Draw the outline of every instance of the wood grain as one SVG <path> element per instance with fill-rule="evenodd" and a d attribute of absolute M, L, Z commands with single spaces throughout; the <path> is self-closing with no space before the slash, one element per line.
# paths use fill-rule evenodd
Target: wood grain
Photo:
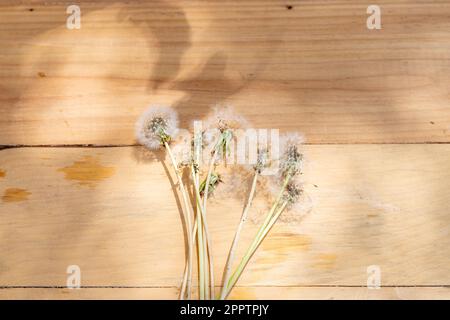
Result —
<path fill-rule="evenodd" d="M 173 105 L 180 114 L 182 127 L 188 127 L 193 119 L 203 119 L 214 104 L 230 104 L 256 127 L 300 131 L 307 137 L 306 199 L 301 218 L 292 212 L 276 225 L 233 292 L 231 299 L 449 299 L 450 225 L 450 6 L 449 0 L 376 0 L 382 11 L 382 30 L 370 31 L 366 26 L 368 0 L 316 0 L 184 1 L 140 0 L 120 1 L 78 0 L 82 13 L 81 30 L 66 29 L 66 1 L 1 0 L 0 10 L 0 299 L 177 298 L 185 252 L 179 208 L 162 154 L 150 154 L 135 146 L 133 129 L 136 119 L 149 104 Z M 246 183 L 225 175 L 225 183 L 212 200 L 210 216 L 217 274 L 221 273 L 242 205 L 231 190 Z M 267 205 L 263 192 L 259 193 L 243 236 L 244 245 L 251 239 Z M 82 268 L 82 290 L 65 290 L 68 266 L 74 264 Z M 380 266 L 383 286 L 380 290 L 367 290 L 367 266 Z M 3 146 L 26 146 L 1 150 Z"/>
<path fill-rule="evenodd" d="M 383 299 L 398 300 L 402 299 L 407 300 L 439 300 L 450 299 L 450 289 L 447 287 L 422 287 L 418 288 L 410 287 L 382 288 L 377 290 L 364 288 L 352 287 L 329 287 L 325 288 L 305 287 L 261 287 L 253 288 L 237 287 L 230 297 L 233 300 L 257 300 L 261 299 L 306 300 L 324 299 L 331 300 L 335 299 L 358 300 L 363 299 L 374 300 Z M 173 299 L 176 295 L 178 291 L 174 288 L 83 288 L 79 289 L 55 288 L 11 288 L 7 289 L 0 289 L 0 299 L 35 299 L 39 297 L 47 299 L 140 299 L 144 300 L 153 299 Z"/>
<path fill-rule="evenodd" d="M 0 285 L 5 286 L 65 286 L 67 265 L 78 264 L 82 271 L 82 286 L 126 286 L 175 287 L 179 285 L 183 266 L 184 247 L 181 222 L 172 188 L 162 163 L 143 154 L 140 147 L 117 148 L 17 148 L 0 151 L 0 167 L 6 174 L 0 181 L 0 195 L 9 188 L 20 188 L 29 193 L 28 198 L 18 202 L 3 202 L 0 207 L 0 253 Z M 290 219 L 277 225 L 250 264 L 248 270 L 239 282 L 240 286 L 367 286 L 367 266 L 380 265 L 383 286 L 442 286 L 450 284 L 448 269 L 450 254 L 449 231 L 450 145 L 349 145 L 307 146 L 308 166 L 306 171 L 307 193 L 314 204 L 302 220 Z M 225 186 L 211 202 L 210 223 L 216 262 L 216 275 L 221 273 L 242 205 L 225 187 L 233 182 L 225 175 Z M 266 207 L 266 202 L 261 192 L 252 211 L 252 218 L 244 232 L 244 244 L 249 242 Z M 98 173 L 105 170 L 113 174 L 98 179 Z M 71 170 L 79 173 L 73 176 L 66 173 Z M 35 291 L 52 295 L 54 291 Z M 296 216 L 289 212 L 285 218 Z"/>
<path fill-rule="evenodd" d="M 67 30 L 66 25 L 66 4 L 56 1 L 2 1 L 0 13 L 0 145 L 108 144 L 134 144 L 133 126 L 137 117 L 147 105 L 155 103 L 172 104 L 181 113 L 183 126 L 187 126 L 192 119 L 202 119 L 213 104 L 231 104 L 257 127 L 304 131 L 310 143 L 363 143 L 450 142 L 449 86 L 450 82 L 450 5 L 449 1 L 389 0 L 376 1 L 382 8 L 382 30 L 371 31 L 366 28 L 367 8 L 373 2 L 364 0 L 336 1 L 289 1 L 289 10 L 286 1 L 148 1 L 78 1 L 82 11 L 82 26 L 80 30 Z"/>

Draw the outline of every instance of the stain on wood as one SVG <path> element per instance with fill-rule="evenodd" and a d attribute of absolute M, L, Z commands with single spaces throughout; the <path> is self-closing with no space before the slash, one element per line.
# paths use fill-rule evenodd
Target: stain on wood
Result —
<path fill-rule="evenodd" d="M 18 188 L 10 188 L 6 189 L 3 196 L 2 197 L 2 201 L 5 202 L 18 202 L 23 201 L 28 199 L 29 195 L 31 195 L 31 193 L 24 189 Z"/>
<path fill-rule="evenodd" d="M 6 176 L 6 171 L 5 171 L 1 169 L 0 170 L 0 178 L 2 178 Z"/>
<path fill-rule="evenodd" d="M 240 289 L 235 288 L 231 293 L 229 297 L 229 299 L 234 300 L 253 300 L 257 299 L 257 297 L 253 288 L 238 288 Z"/>
<path fill-rule="evenodd" d="M 65 173 L 65 179 L 70 180 L 76 181 L 79 185 L 84 186 L 95 187 L 96 184 L 103 180 L 109 178 L 114 175 L 116 169 L 112 167 L 105 166 L 101 164 L 98 158 L 90 156 L 85 156 L 80 160 L 76 161 L 70 166 L 58 169 L 57 171 Z"/>
<path fill-rule="evenodd" d="M 276 233 L 278 234 L 269 235 L 261 245 L 261 255 L 258 257 L 257 262 L 259 264 L 266 264 L 272 266 L 275 264 L 284 262 L 289 259 L 290 256 L 292 256 L 292 252 L 307 251 L 309 250 L 312 242 L 311 237 L 306 235 L 289 233 Z"/>
<path fill-rule="evenodd" d="M 325 270 L 330 270 L 334 268 L 336 263 L 337 258 L 336 254 L 327 253 L 324 253 L 316 255 L 315 259 L 315 263 L 313 265 L 314 268 Z"/>
<path fill-rule="evenodd" d="M 269 251 L 274 251 L 280 254 L 286 253 L 284 250 L 290 251 L 294 249 L 295 250 L 309 250 L 312 241 L 310 236 L 301 234 L 285 233 L 277 233 L 266 239 L 266 242 L 263 246 L 264 250 Z"/>

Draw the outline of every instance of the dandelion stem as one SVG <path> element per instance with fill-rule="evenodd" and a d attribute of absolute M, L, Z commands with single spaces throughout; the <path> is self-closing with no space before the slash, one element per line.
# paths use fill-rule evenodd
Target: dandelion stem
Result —
<path fill-rule="evenodd" d="M 272 218 L 276 214 L 275 210 L 278 208 L 284 192 L 289 182 L 293 175 L 288 174 L 284 180 L 283 184 L 277 197 L 272 207 L 267 215 L 265 220 L 256 234 L 252 243 L 247 250 L 246 254 L 244 256 L 241 260 L 236 270 L 226 284 L 225 282 L 222 291 L 221 298 L 225 299 L 228 295 L 240 276 L 249 260 L 259 245 L 262 236 L 267 226 L 269 225 Z"/>
<path fill-rule="evenodd" d="M 205 275 L 204 280 L 205 278 L 204 288 L 205 286 L 205 300 L 209 300 L 210 298 L 209 281 L 209 277 L 208 258 L 209 258 L 208 254 L 208 250 L 209 246 L 207 246 L 208 239 L 205 232 L 206 224 L 207 223 L 205 217 L 202 216 L 203 228 L 202 233 L 203 231 L 203 236 L 201 237 L 205 240 L 203 240 L 203 254 L 204 252 L 203 259 L 203 263 L 205 267 L 204 269 Z"/>
<path fill-rule="evenodd" d="M 199 272 L 199 292 L 200 300 L 204 300 L 205 298 L 205 280 L 204 278 L 205 274 L 204 270 L 205 264 L 204 266 L 203 238 L 203 234 L 202 229 L 203 229 L 201 213 L 200 215 L 199 212 L 201 210 L 201 206 L 197 205 L 197 236 L 198 242 L 197 240 L 198 250 Z M 197 186 L 195 186 L 195 189 L 197 189 Z"/>
<path fill-rule="evenodd" d="M 224 300 L 228 296 L 234 286 L 242 274 L 244 270 L 251 258 L 259 247 L 265 237 L 271 229 L 279 217 L 286 207 L 288 203 L 287 201 L 284 201 L 280 207 L 275 213 L 262 231 L 260 235 L 256 240 L 256 245 L 252 246 L 243 258 L 240 263 L 236 270 L 231 277 L 227 285 L 226 290 L 224 294 Z"/>
<path fill-rule="evenodd" d="M 207 264 L 205 259 L 207 258 L 206 253 L 207 252 L 206 243 L 203 238 L 206 238 L 206 234 L 203 229 L 206 222 L 202 216 L 201 211 L 201 201 L 197 194 L 199 194 L 199 168 L 201 148 L 201 144 L 199 144 L 199 137 L 198 135 L 194 137 L 193 144 L 193 163 L 191 163 L 191 172 L 194 185 L 194 192 L 196 200 L 196 215 L 194 225 L 195 230 L 193 230 L 194 235 L 196 234 L 198 241 L 197 240 L 198 252 L 198 264 L 199 270 L 198 274 L 199 280 L 199 296 L 201 300 L 208 299 L 209 295 L 208 296 L 206 273 Z M 201 135 L 200 140 L 201 142 Z"/>
<path fill-rule="evenodd" d="M 253 251 L 252 255 L 257 249 L 260 245 L 265 237 L 271 229 L 279 217 L 286 207 L 288 203 L 288 201 L 284 201 L 281 206 L 279 210 L 277 212 L 273 217 L 269 223 L 266 227 L 264 231 L 260 237 L 256 246 L 253 250 Z"/>
<path fill-rule="evenodd" d="M 207 207 L 207 202 L 211 177 L 214 167 L 218 149 L 219 148 L 215 147 L 211 158 L 207 175 L 206 180 L 205 188 L 203 196 L 203 210 L 204 220 L 206 219 Z M 215 295 L 214 272 L 214 268 L 212 252 L 212 248 L 208 244 L 209 265 L 210 287 L 211 295 L 211 299 L 215 299 Z M 219 137 L 219 141 L 221 141 L 223 137 Z M 206 230 L 206 225 L 205 228 Z"/>
<path fill-rule="evenodd" d="M 193 252 L 193 248 L 195 245 L 195 240 L 197 236 L 198 222 L 198 215 L 196 215 L 192 229 L 192 238 L 193 240 L 191 244 L 191 252 Z M 193 273 L 192 272 L 193 268 L 191 266 L 191 269 L 185 268 L 184 275 L 184 281 L 188 281 L 188 283 L 192 284 L 192 277 Z M 195 185 L 198 185 L 199 181 L 199 177 L 198 172 L 195 168 L 196 167 L 193 163 L 191 166 L 191 172 L 193 180 L 197 182 L 197 184 L 194 183 L 194 188 L 195 190 Z M 191 289 L 190 287 L 186 290 L 190 290 L 187 292 L 188 298 L 189 300 L 191 296 Z M 197 200 L 196 203 L 197 213 L 201 212 L 200 211 L 198 207 L 199 204 Z M 194 189 L 194 195 L 196 198 L 195 194 L 196 194 Z M 198 263 L 201 263 L 200 259 Z M 190 280 L 185 280 L 188 279 Z"/>
<path fill-rule="evenodd" d="M 193 240 L 191 246 L 192 244 L 192 251 L 190 252 L 193 252 L 193 248 L 195 245 L 195 241 L 197 233 L 197 224 L 198 222 L 196 217 L 194 224 L 192 228 L 192 238 Z M 192 272 L 193 268 L 192 267 L 189 271 L 188 268 L 185 268 L 184 275 L 183 279 L 190 279 L 188 280 L 187 280 L 189 284 L 192 284 Z M 191 287 L 189 287 L 187 292 L 188 298 L 189 300 L 191 297 Z"/>
<path fill-rule="evenodd" d="M 270 221 L 270 220 L 274 213 L 276 209 L 279 205 L 288 184 L 292 177 L 291 175 L 287 175 L 283 182 L 283 184 L 277 197 L 271 209 L 267 215 L 265 220 L 258 231 L 251 246 L 248 250 L 252 250 L 256 245 L 258 240 L 263 232 L 265 228 Z"/>
<path fill-rule="evenodd" d="M 186 226 L 186 230 L 188 241 L 188 254 L 187 263 L 188 273 L 190 272 L 189 269 L 192 269 L 192 231 L 191 212 L 188 200 L 188 196 L 180 174 L 176 160 L 174 156 L 168 143 L 164 140 L 164 145 L 168 153 L 178 181 L 180 191 L 182 195 L 184 207 L 184 214 L 183 216 L 185 220 Z M 188 287 L 190 293 L 190 288 L 191 284 L 187 283 L 189 279 L 188 278 L 186 282 L 184 278 L 183 280 L 182 287 L 180 293 L 180 300 L 184 300 L 185 298 L 186 287 Z"/>
<path fill-rule="evenodd" d="M 227 288 L 227 284 L 230 278 L 232 265 L 233 265 L 235 253 L 242 229 L 247 219 L 249 209 L 253 200 L 257 182 L 258 175 L 258 171 L 255 172 L 250 192 L 248 197 L 247 202 L 242 213 L 241 218 L 234 237 L 229 253 L 223 279 L 223 285 L 220 296 L 221 300 L 225 299 L 226 290 Z"/>
<path fill-rule="evenodd" d="M 205 238 L 208 250 L 211 248 L 211 240 L 209 232 L 208 225 L 206 220 L 206 216 L 201 205 L 201 196 L 199 192 L 199 189 L 198 180 L 194 179 L 194 186 L 197 203 L 200 212 L 200 216 L 197 218 L 202 219 L 204 226 L 204 230 Z M 210 268 L 211 268 L 211 264 L 212 258 L 209 254 L 210 250 L 208 253 L 210 264 Z M 214 297 L 212 294 L 210 297 Z M 199 230 L 197 230 L 198 234 Z M 212 271 L 210 271 L 211 275 Z"/>

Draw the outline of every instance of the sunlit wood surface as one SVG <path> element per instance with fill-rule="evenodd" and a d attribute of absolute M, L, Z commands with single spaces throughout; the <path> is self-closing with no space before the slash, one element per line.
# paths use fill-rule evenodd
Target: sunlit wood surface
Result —
<path fill-rule="evenodd" d="M 450 1 L 382 0 L 375 2 L 382 8 L 382 30 L 367 30 L 367 8 L 373 1 L 357 0 L 249 1 L 78 1 L 82 14 L 80 30 L 67 30 L 65 1 L 23 1 L 3 0 L 0 4 L 0 226 L 0 298 L 53 299 L 104 298 L 176 299 L 183 269 L 185 249 L 179 211 L 162 153 L 149 155 L 136 145 L 133 127 L 137 117 L 149 104 L 170 104 L 178 110 L 183 128 L 206 115 L 213 104 L 230 104 L 256 127 L 303 132 L 307 139 L 306 190 L 311 204 L 302 219 L 288 219 L 277 224 L 249 265 L 231 299 L 450 299 Z M 225 190 L 212 199 L 209 219 L 212 233 L 217 275 L 221 273 L 243 203 Z M 255 232 L 267 203 L 260 194 L 244 232 L 240 255 Z M 79 265 L 82 273 L 80 290 L 66 289 L 67 266 Z M 380 266 L 382 289 L 367 289 L 368 266 Z"/>

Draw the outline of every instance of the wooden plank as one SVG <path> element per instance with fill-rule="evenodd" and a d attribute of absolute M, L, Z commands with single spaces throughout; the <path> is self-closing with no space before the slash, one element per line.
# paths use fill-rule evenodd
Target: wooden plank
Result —
<path fill-rule="evenodd" d="M 4 300 L 7 299 L 13 300 L 22 299 L 30 300 L 35 299 L 40 299 L 65 300 L 69 299 L 73 300 L 80 299 L 102 299 L 106 300 L 125 299 L 138 299 L 145 300 L 156 299 L 160 300 L 177 299 L 178 290 L 174 288 L 93 288 L 70 289 L 64 288 L 9 288 L 7 289 L 0 289 L 0 299 Z"/>
<path fill-rule="evenodd" d="M 15 148 L 0 151 L 0 167 L 4 175 L 0 179 L 0 253 L 0 286 L 66 286 L 67 266 L 78 265 L 81 269 L 83 286 L 178 286 L 183 269 L 184 251 L 181 222 L 172 188 L 162 163 L 146 157 L 138 147 L 116 148 Z M 290 219 L 277 225 L 251 263 L 238 285 L 253 286 L 367 285 L 367 267 L 374 265 L 380 266 L 383 286 L 437 286 L 449 285 L 450 239 L 449 234 L 450 144 L 419 145 L 326 145 L 305 147 L 309 161 L 306 171 L 306 191 L 313 203 L 312 211 L 301 220 Z M 230 176 L 224 175 L 225 183 L 211 202 L 209 217 L 215 256 L 216 275 L 221 273 L 242 205 L 228 190 L 234 185 Z M 239 255 L 254 233 L 268 203 L 260 191 L 244 233 Z"/>
<path fill-rule="evenodd" d="M 450 6 L 448 1 L 390 0 L 376 1 L 382 8 L 382 30 L 370 31 L 366 28 L 366 10 L 371 1 L 290 1 L 291 9 L 287 8 L 285 1 L 219 1 L 206 3 L 202 1 L 78 1 L 82 11 L 82 26 L 80 30 L 67 30 L 66 25 L 66 3 L 57 1 L 7 1 L 0 3 L 0 145 L 33 144 L 134 144 L 133 124 L 144 108 L 151 103 L 171 104 L 179 110 L 185 127 L 193 118 L 202 119 L 212 104 L 232 104 L 258 127 L 302 130 L 311 143 L 359 143 L 450 142 L 449 84 L 450 80 Z"/>
<path fill-rule="evenodd" d="M 329 300 L 338 299 L 352 300 L 359 299 L 374 300 L 381 299 L 400 300 L 398 299 L 411 300 L 445 300 L 450 299 L 450 288 L 446 287 L 384 287 L 376 290 L 358 287 L 243 287 L 237 287 L 230 297 L 233 300 L 250 300 L 271 299 L 294 300 L 298 299 L 302 300 L 325 299 Z M 0 289 L 0 299 L 115 299 L 177 299 L 177 290 L 174 288 L 83 288 L 79 289 L 55 288 L 10 288 L 8 289 Z"/>

